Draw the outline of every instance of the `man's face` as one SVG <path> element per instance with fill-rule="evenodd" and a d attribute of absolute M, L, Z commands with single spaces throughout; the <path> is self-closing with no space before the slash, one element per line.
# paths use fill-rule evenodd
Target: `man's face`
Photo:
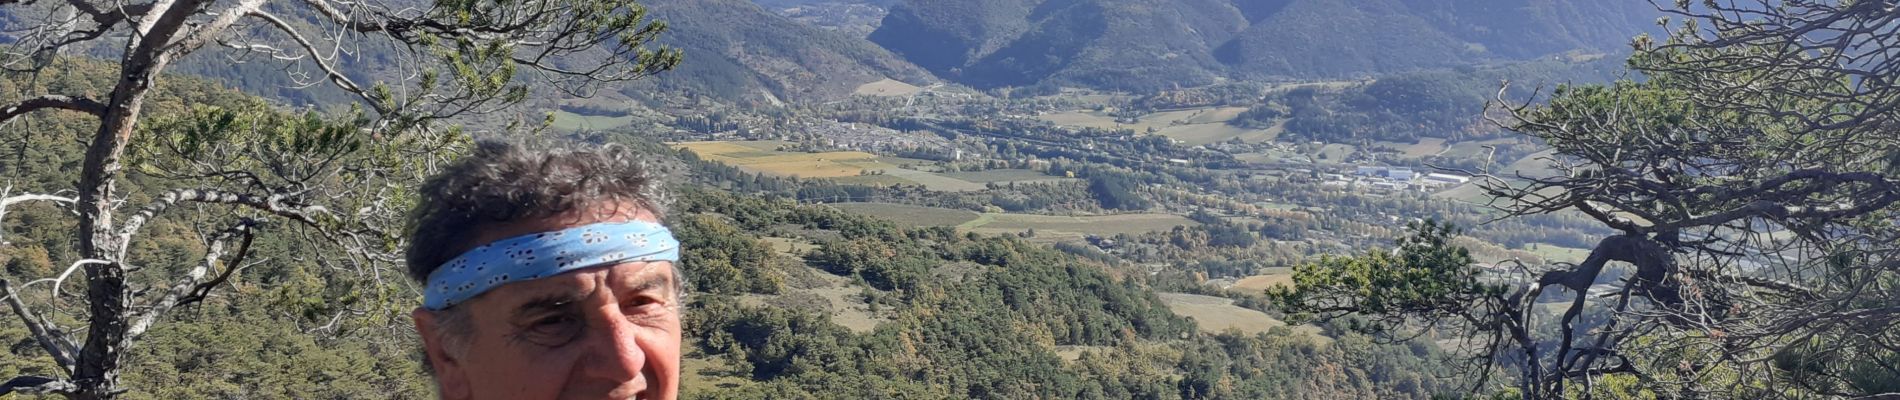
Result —
<path fill-rule="evenodd" d="M 467 311 L 469 330 L 464 351 L 453 351 L 440 339 L 437 313 L 419 308 L 414 314 L 444 399 L 674 399 L 677 395 L 681 349 L 680 308 L 674 267 L 669 261 L 628 263 L 584 269 L 541 279 L 506 284 L 457 306 Z M 551 231 L 586 224 L 557 219 L 504 226 L 479 235 L 480 243 L 527 233 Z M 651 214 L 619 218 L 651 220 Z"/>

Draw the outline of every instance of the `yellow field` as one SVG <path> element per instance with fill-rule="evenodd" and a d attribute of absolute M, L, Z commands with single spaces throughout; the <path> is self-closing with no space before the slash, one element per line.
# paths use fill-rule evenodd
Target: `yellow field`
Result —
<path fill-rule="evenodd" d="M 1280 286 L 1291 286 L 1293 283 L 1292 275 L 1288 273 L 1274 274 L 1257 275 L 1244 278 L 1235 283 L 1232 288 L 1240 290 L 1255 291 L 1263 292 L 1271 287 Z"/>
<path fill-rule="evenodd" d="M 784 176 L 793 176 L 809 178 L 832 178 L 858 176 L 868 169 L 884 169 L 897 167 L 878 160 L 879 156 L 869 153 L 853 151 L 817 153 L 804 153 L 767 151 L 738 142 L 712 141 L 708 142 L 688 142 L 678 143 L 673 146 L 690 150 L 699 155 L 702 159 L 724 163 L 752 171 Z"/>
<path fill-rule="evenodd" d="M 1218 297 L 1179 293 L 1156 293 L 1176 315 L 1192 318 L 1202 331 L 1213 333 L 1235 330 L 1245 334 L 1255 334 L 1262 333 L 1274 328 L 1288 325 L 1262 312 L 1233 305 L 1233 300 Z M 1331 340 L 1321 335 L 1322 331 L 1317 327 L 1309 325 L 1291 326 L 1293 332 L 1305 334 L 1322 342 Z"/>

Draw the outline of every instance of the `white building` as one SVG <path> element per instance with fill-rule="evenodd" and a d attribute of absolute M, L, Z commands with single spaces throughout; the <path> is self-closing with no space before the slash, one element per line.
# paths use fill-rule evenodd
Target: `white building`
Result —
<path fill-rule="evenodd" d="M 1424 180 L 1453 185 L 1467 183 L 1471 178 L 1467 176 L 1439 173 L 1431 173 L 1426 176 Z"/>
<path fill-rule="evenodd" d="M 1409 168 L 1393 168 L 1386 171 L 1386 178 L 1399 181 L 1409 181 L 1417 177 L 1417 173 Z"/>

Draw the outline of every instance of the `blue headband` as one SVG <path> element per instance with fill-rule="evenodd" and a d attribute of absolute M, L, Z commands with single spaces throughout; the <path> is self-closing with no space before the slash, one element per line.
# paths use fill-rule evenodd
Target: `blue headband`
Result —
<path fill-rule="evenodd" d="M 663 225 L 651 222 L 631 221 L 593 224 L 556 231 L 531 234 L 508 238 L 477 247 L 441 265 L 432 272 L 425 291 L 424 307 L 431 310 L 443 310 L 507 283 L 543 278 L 581 269 L 631 262 L 678 261 L 680 256 L 680 244 Z"/>

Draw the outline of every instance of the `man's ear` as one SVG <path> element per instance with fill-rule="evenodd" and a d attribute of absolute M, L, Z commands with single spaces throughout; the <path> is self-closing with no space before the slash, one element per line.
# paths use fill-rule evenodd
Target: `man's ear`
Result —
<path fill-rule="evenodd" d="M 458 359 L 451 355 L 441 337 L 443 333 L 434 312 L 418 307 L 411 314 L 418 333 L 421 338 L 437 384 L 440 398 L 446 400 L 464 400 L 472 398 L 472 391 L 469 385 L 469 380 Z"/>

